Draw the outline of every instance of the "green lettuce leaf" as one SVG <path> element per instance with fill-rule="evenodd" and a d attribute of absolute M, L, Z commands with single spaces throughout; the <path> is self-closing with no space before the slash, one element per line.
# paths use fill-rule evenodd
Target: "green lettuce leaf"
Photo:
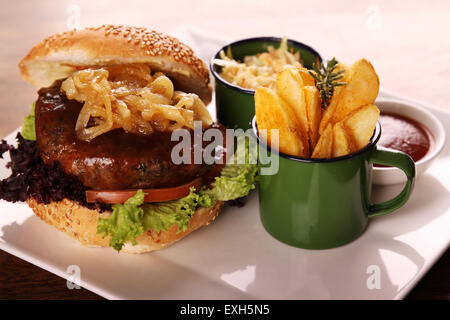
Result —
<path fill-rule="evenodd" d="M 246 196 L 255 186 L 257 170 L 256 159 L 257 161 L 257 150 L 256 141 L 252 138 L 244 136 L 239 136 L 236 150 L 231 161 L 229 161 L 222 170 L 220 176 L 216 177 L 211 189 L 206 189 L 202 190 L 201 194 L 217 200 L 224 201 L 232 200 Z"/>
<path fill-rule="evenodd" d="M 156 232 L 165 231 L 171 228 L 175 223 L 178 227 L 178 232 L 186 231 L 189 226 L 189 221 L 194 214 L 196 209 L 200 204 L 200 196 L 193 187 L 188 195 L 181 199 L 153 204 L 150 203 L 143 206 L 144 212 L 143 224 L 145 230 L 155 230 Z M 204 201 L 208 201 L 206 196 Z M 207 203 L 215 204 L 211 201 Z"/>
<path fill-rule="evenodd" d="M 30 140 L 36 140 L 35 121 L 35 104 L 34 102 L 31 106 L 31 111 L 29 115 L 24 118 L 24 122 L 22 127 L 21 134 L 25 139 Z"/>
<path fill-rule="evenodd" d="M 109 245 L 118 251 L 122 249 L 124 242 L 131 241 L 133 245 L 137 244 L 135 238 L 144 232 L 144 228 L 142 222 L 144 211 L 140 206 L 144 204 L 144 199 L 145 195 L 142 190 L 138 190 L 135 196 L 131 197 L 123 204 L 114 204 L 112 207 L 112 212 L 111 216 L 105 219 L 101 218 L 98 219 L 97 233 L 101 234 L 104 233 L 104 237 L 110 235 L 110 241 Z"/>
<path fill-rule="evenodd" d="M 216 178 L 212 189 L 205 189 L 201 191 L 202 197 L 206 197 L 222 201 L 232 200 L 246 196 L 251 190 L 255 188 L 255 178 L 257 170 L 256 165 L 246 164 L 241 165 L 237 164 L 233 165 L 231 164 L 225 166 L 222 170 L 220 176 Z"/>
<path fill-rule="evenodd" d="M 180 199 L 166 202 L 153 204 L 150 203 L 143 206 L 144 214 L 143 221 L 144 229 L 146 230 L 165 231 L 169 229 L 175 224 L 178 226 L 178 233 L 188 229 L 190 219 L 193 215 L 199 203 L 200 195 L 196 192 L 194 188 L 191 188 L 188 196 Z"/>

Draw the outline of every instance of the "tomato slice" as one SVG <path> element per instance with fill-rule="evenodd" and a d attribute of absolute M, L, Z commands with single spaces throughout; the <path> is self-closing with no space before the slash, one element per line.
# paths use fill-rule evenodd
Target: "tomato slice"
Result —
<path fill-rule="evenodd" d="M 149 189 L 143 189 L 143 191 L 146 195 L 144 199 L 145 202 L 161 202 L 179 199 L 186 196 L 190 193 L 190 188 L 194 186 L 197 191 L 202 185 L 202 178 L 199 177 L 183 185 L 171 188 Z M 117 203 L 123 203 L 127 200 L 135 195 L 138 189 L 127 189 L 125 190 L 87 190 L 86 193 L 87 202 L 92 202 L 99 201 L 112 204 Z"/>

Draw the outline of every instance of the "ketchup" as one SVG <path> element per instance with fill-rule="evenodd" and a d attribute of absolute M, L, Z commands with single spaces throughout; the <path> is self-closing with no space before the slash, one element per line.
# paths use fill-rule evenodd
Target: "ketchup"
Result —
<path fill-rule="evenodd" d="M 433 138 L 428 128 L 416 121 L 407 117 L 391 113 L 381 113 L 379 120 L 382 128 L 382 133 L 378 145 L 407 153 L 416 162 L 423 158 L 429 151 L 433 143 Z"/>

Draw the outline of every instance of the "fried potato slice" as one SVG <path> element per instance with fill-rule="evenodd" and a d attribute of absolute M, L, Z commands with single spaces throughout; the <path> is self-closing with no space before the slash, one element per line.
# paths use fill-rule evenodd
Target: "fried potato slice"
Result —
<path fill-rule="evenodd" d="M 333 149 L 333 128 L 331 124 L 328 124 L 327 128 L 324 131 L 316 145 L 314 149 L 314 151 L 312 155 L 312 158 L 330 158 L 332 157 Z"/>
<path fill-rule="evenodd" d="M 379 80 L 378 76 L 370 62 L 365 59 L 360 59 L 353 64 L 349 71 L 349 78 L 347 81 L 347 85 L 343 87 L 342 91 L 339 96 L 335 110 L 332 114 L 332 123 L 336 123 L 340 121 L 353 111 L 357 109 L 361 106 L 374 103 L 379 91 Z"/>
<path fill-rule="evenodd" d="M 347 85 L 343 86 L 338 86 L 334 88 L 333 95 L 331 99 L 330 103 L 325 112 L 323 112 L 323 116 L 320 124 L 319 133 L 322 134 L 325 129 L 328 125 L 328 124 L 332 119 L 337 107 L 341 94 Z M 350 67 L 347 65 L 339 62 L 335 69 L 336 73 L 338 71 L 344 70 L 343 76 L 340 81 L 348 84 L 349 76 L 350 73 L 349 70 Z"/>
<path fill-rule="evenodd" d="M 373 134 L 379 117 L 380 112 L 376 105 L 368 104 L 357 109 L 353 112 L 348 115 L 342 122 L 345 128 L 348 133 L 352 137 L 356 147 L 355 151 L 360 149 L 366 146 L 369 142 Z"/>
<path fill-rule="evenodd" d="M 273 90 L 259 86 L 255 93 L 255 113 L 258 126 L 258 130 L 262 138 L 266 140 L 269 145 L 274 148 L 277 148 L 277 143 L 279 151 L 295 156 L 308 157 L 307 149 L 300 137 L 300 132 L 298 131 L 299 125 L 297 122 L 297 118 L 283 100 L 279 98 L 277 94 Z M 271 129 L 278 129 L 278 141 L 276 141 L 272 135 Z"/>
<path fill-rule="evenodd" d="M 349 141 L 349 137 L 348 137 L 343 125 L 340 121 L 339 123 L 336 123 L 333 127 L 333 151 L 332 156 L 335 157 L 343 156 L 351 153 L 351 141 Z"/>
<path fill-rule="evenodd" d="M 305 148 L 305 156 L 309 156 L 309 142 L 308 133 L 309 129 L 305 94 L 303 90 L 303 81 L 297 68 L 288 66 L 277 74 L 277 81 L 276 83 L 277 93 L 281 99 L 285 101 L 287 105 L 286 108 L 291 108 L 292 112 L 297 119 L 298 127 L 300 134 L 299 136 Z"/>
<path fill-rule="evenodd" d="M 314 86 L 304 86 L 303 89 L 306 101 L 306 107 L 308 123 L 308 133 L 311 150 L 313 150 L 316 145 L 319 138 L 319 127 L 322 116 L 321 100 L 319 90 Z"/>
<path fill-rule="evenodd" d="M 296 68 L 299 74 L 302 79 L 304 87 L 305 86 L 315 86 L 315 81 L 314 79 L 309 72 L 307 68 L 303 67 L 298 67 Z"/>

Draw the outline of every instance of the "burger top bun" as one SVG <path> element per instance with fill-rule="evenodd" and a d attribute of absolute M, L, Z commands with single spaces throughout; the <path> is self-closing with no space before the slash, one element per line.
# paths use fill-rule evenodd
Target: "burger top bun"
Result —
<path fill-rule="evenodd" d="M 64 78 L 80 67 L 99 66 L 113 64 L 143 63 L 148 65 L 153 72 L 162 72 L 173 81 L 176 89 L 189 93 L 196 93 L 206 105 L 210 102 L 212 89 L 209 82 L 209 73 L 207 67 L 203 61 L 195 56 L 192 49 L 175 38 L 155 31 L 149 31 L 144 28 L 108 25 L 100 27 L 69 31 L 51 36 L 47 38 L 33 48 L 19 64 L 22 77 L 28 82 L 37 88 L 46 87 L 52 84 L 54 80 Z"/>

